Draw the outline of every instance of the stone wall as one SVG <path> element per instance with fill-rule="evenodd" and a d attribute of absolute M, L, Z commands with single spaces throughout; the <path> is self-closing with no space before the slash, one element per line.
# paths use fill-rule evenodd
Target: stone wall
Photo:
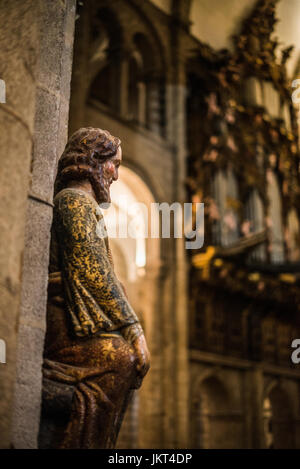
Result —
<path fill-rule="evenodd" d="M 13 445 L 18 448 L 37 448 L 37 437 L 39 428 L 41 385 L 41 372 L 45 326 L 49 247 L 52 216 L 52 198 L 57 162 L 67 141 L 69 102 L 75 15 L 75 0 L 58 1 L 42 2 L 42 9 L 40 19 L 40 52 L 36 80 L 36 106 L 34 128 L 34 149 L 31 168 L 31 182 L 27 207 L 24 257 L 18 343 L 16 388 L 13 429 Z"/>
<path fill-rule="evenodd" d="M 0 219 L 0 336 L 6 343 L 6 364 L 0 364 L 0 394 L 1 398 L 0 413 L 0 448 L 10 447 L 11 441 L 10 430 L 11 424 L 16 362 L 16 349 L 21 282 L 21 270 L 24 247 L 24 237 L 27 197 L 29 187 L 31 158 L 33 145 L 36 91 L 35 74 L 38 55 L 38 26 L 35 20 L 38 16 L 39 7 L 38 3 L 27 0 L 15 0 L 11 2 L 0 1 L 0 42 L 1 54 L 0 77 L 6 84 L 6 103 L 0 105 L 0 120 L 1 136 L 0 157 L 1 161 L 0 182 L 1 186 Z"/>
<path fill-rule="evenodd" d="M 7 363 L 0 366 L 0 447 L 36 448 L 41 397 L 41 369 L 45 328 L 45 315 L 50 225 L 52 217 L 52 196 L 57 160 L 66 143 L 75 13 L 75 0 L 40 2 L 14 0 L 14 2 L 0 2 L 0 13 L 1 29 L 0 33 L 1 61 L 0 78 L 6 81 L 6 103 L 0 105 L 0 124 L 2 131 L 1 159 L 2 163 L 1 178 L 2 196 L 0 206 L 1 231 L 0 236 L 0 283 L 1 287 L 0 318 L 0 334 L 7 346 Z"/>

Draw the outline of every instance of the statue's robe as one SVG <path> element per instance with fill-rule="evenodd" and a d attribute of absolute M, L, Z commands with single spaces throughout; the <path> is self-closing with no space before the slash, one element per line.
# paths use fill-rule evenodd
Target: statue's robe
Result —
<path fill-rule="evenodd" d="M 45 344 L 43 375 L 43 403 L 40 436 L 40 447 L 78 448 L 113 448 L 132 389 L 140 387 L 140 380 L 136 371 L 136 357 L 131 345 L 143 332 L 137 317 L 129 304 L 123 289 L 114 272 L 102 213 L 94 199 L 85 192 L 74 188 L 67 188 L 58 193 L 54 200 L 54 210 L 51 241 L 47 314 L 47 328 Z"/>

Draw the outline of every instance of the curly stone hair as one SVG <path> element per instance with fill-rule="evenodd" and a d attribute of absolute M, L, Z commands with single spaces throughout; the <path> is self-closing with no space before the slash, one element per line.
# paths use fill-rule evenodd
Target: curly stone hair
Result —
<path fill-rule="evenodd" d="M 66 187 L 67 183 L 72 180 L 89 180 L 92 186 L 98 201 L 101 199 L 102 175 L 101 166 L 104 161 L 111 158 L 116 154 L 121 143 L 120 139 L 111 135 L 108 131 L 97 128 L 89 127 L 85 128 L 81 128 L 72 135 L 67 143 L 65 149 L 58 162 L 58 169 L 55 184 L 55 194 Z"/>

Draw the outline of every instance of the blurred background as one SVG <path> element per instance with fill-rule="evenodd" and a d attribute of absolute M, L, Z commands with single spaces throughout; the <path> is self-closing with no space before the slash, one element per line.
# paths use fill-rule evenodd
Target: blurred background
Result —
<path fill-rule="evenodd" d="M 6 84 L 6 102 L 0 105 L 1 146 L 0 199 L 0 338 L 6 343 L 6 363 L 0 363 L 0 447 L 37 448 L 41 398 L 41 371 L 44 336 L 53 187 L 58 160 L 69 136 L 80 127 L 92 126 L 106 129 L 122 140 L 123 160 L 119 181 L 112 185 L 113 208 L 121 221 L 123 213 L 134 220 L 137 237 L 110 239 L 116 270 L 144 327 L 152 358 L 150 371 L 128 409 L 118 442 L 118 448 L 300 448 L 300 364 L 292 363 L 292 341 L 300 337 L 299 125 L 296 87 L 291 83 L 300 76 L 300 0 L 69 0 L 0 2 L 0 77 Z M 196 203 L 205 203 L 205 239 L 202 249 L 186 249 L 184 238 L 147 238 L 147 215 L 142 211 L 132 213 L 130 204 L 142 202 L 149 211 L 152 203 L 193 202 L 196 227 Z M 105 215 L 108 227 L 115 223 L 109 209 Z M 126 209 L 120 202 L 125 196 L 130 203 Z"/>

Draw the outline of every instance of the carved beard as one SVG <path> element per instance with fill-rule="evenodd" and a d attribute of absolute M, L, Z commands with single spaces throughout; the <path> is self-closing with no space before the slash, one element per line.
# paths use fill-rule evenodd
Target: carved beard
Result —
<path fill-rule="evenodd" d="M 103 166 L 101 163 L 95 175 L 95 171 L 92 175 L 91 180 L 91 182 L 98 204 L 102 203 L 106 203 L 110 204 L 111 203 L 110 192 L 110 179 L 112 178 L 109 178 L 104 175 Z"/>

